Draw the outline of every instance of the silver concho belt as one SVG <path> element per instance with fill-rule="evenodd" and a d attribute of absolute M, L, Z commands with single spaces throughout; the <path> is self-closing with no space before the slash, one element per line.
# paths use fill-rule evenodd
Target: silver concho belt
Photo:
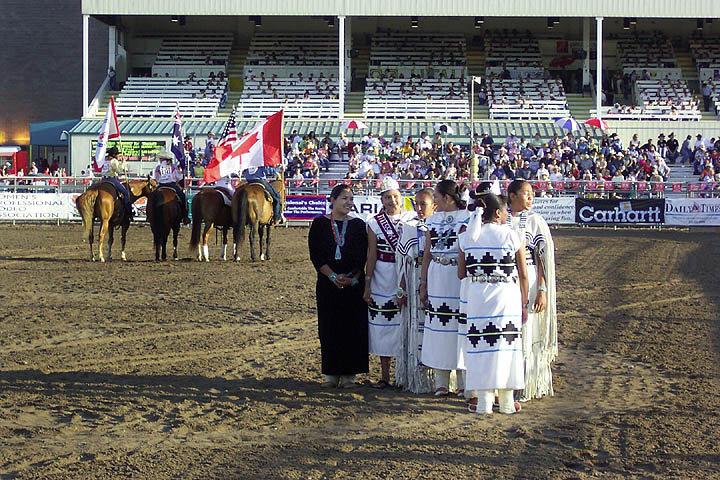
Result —
<path fill-rule="evenodd" d="M 471 282 L 482 283 L 503 283 L 516 282 L 516 277 L 510 277 L 505 275 L 495 274 L 489 274 L 491 275 L 484 274 L 479 275 L 471 275 L 467 277 Z"/>
<path fill-rule="evenodd" d="M 432 258 L 433 261 L 445 266 L 450 265 L 457 266 L 457 255 L 433 255 Z"/>

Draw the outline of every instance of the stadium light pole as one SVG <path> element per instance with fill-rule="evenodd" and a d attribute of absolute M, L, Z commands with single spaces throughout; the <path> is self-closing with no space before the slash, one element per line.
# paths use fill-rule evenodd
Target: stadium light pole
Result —
<path fill-rule="evenodd" d="M 83 109 L 82 107 L 83 117 L 87 116 L 88 111 L 89 87 L 89 15 L 85 14 L 83 16 L 83 36 L 82 43 L 83 49 L 82 58 L 83 64 L 82 71 L 83 81 L 82 93 Z"/>
<path fill-rule="evenodd" d="M 339 46 L 339 73 L 338 77 L 339 83 L 339 109 L 338 113 L 340 119 L 344 118 L 345 87 L 345 16 L 338 16 Z"/>
<path fill-rule="evenodd" d="M 598 119 L 602 119 L 602 114 L 601 110 L 602 104 L 602 34 L 602 27 L 603 17 L 596 17 L 596 22 L 597 26 L 596 31 L 596 71 L 596 116 Z"/>

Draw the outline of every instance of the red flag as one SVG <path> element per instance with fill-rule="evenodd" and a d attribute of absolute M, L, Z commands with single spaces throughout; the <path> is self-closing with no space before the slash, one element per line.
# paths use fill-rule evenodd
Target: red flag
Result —
<path fill-rule="evenodd" d="M 338 182 L 337 180 L 328 180 L 328 187 L 332 188 L 336 186 Z"/>
<path fill-rule="evenodd" d="M 639 191 L 643 191 L 647 190 L 648 186 L 648 183 L 644 181 L 637 183 L 637 188 Z"/>
<path fill-rule="evenodd" d="M 613 190 L 614 188 L 614 183 L 611 181 L 606 181 L 605 180 L 604 185 L 605 190 Z"/>
<path fill-rule="evenodd" d="M 565 182 L 563 181 L 557 181 L 553 182 L 553 188 L 556 190 L 564 190 L 565 186 Z"/>
<path fill-rule="evenodd" d="M 215 150 L 214 156 L 204 173 L 204 180 L 209 183 L 233 173 L 241 174 L 244 169 L 253 166 L 257 167 L 264 166 L 278 166 L 282 160 L 282 125 L 283 111 L 279 111 L 260 123 L 238 141 L 235 120 L 235 112 L 233 111 L 225 127 L 222 137 Z"/>
<path fill-rule="evenodd" d="M 678 182 L 674 182 L 673 184 L 672 182 L 672 191 L 675 192 L 682 192 L 682 183 Z"/>
<path fill-rule="evenodd" d="M 661 192 L 665 190 L 665 184 L 661 182 L 653 182 L 653 190 L 657 192 Z"/>
<path fill-rule="evenodd" d="M 619 189 L 625 191 L 631 190 L 630 189 L 630 185 L 631 185 L 629 181 L 622 181 L 624 182 L 620 182 L 620 186 Z"/>

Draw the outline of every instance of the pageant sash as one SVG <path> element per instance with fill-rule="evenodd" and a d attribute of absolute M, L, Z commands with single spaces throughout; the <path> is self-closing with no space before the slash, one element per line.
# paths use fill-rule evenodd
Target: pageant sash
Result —
<path fill-rule="evenodd" d="M 383 211 L 378 214 L 374 217 L 377 222 L 379 227 L 390 246 L 393 252 L 397 249 L 397 247 L 399 240 L 399 234 L 392 222 L 387 214 Z"/>

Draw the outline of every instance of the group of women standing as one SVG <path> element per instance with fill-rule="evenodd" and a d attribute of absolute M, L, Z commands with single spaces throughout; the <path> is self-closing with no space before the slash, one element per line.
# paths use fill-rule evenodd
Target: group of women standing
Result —
<path fill-rule="evenodd" d="M 434 392 L 437 397 L 455 394 L 465 398 L 471 412 L 492 413 L 495 402 L 502 413 L 516 413 L 521 401 L 553 394 L 550 364 L 557 353 L 554 271 L 554 248 L 549 229 L 543 218 L 531 211 L 533 194 L 529 183 L 517 180 L 508 186 L 509 201 L 489 184 L 480 184 L 467 207 L 455 181 L 440 181 L 434 191 L 427 189 L 416 193 L 414 212 L 404 211 L 397 182 L 387 177 L 381 185 L 382 210 L 367 221 L 348 217 L 354 205 L 350 186 L 338 184 L 330 194 L 331 213 L 314 219 L 309 236 L 310 255 L 318 274 L 316 287 L 324 387 L 357 388 L 355 375 L 369 371 L 369 353 L 381 357 L 381 378 L 373 387 L 390 387 L 390 359 L 396 357 L 395 385 L 416 393 Z"/>

